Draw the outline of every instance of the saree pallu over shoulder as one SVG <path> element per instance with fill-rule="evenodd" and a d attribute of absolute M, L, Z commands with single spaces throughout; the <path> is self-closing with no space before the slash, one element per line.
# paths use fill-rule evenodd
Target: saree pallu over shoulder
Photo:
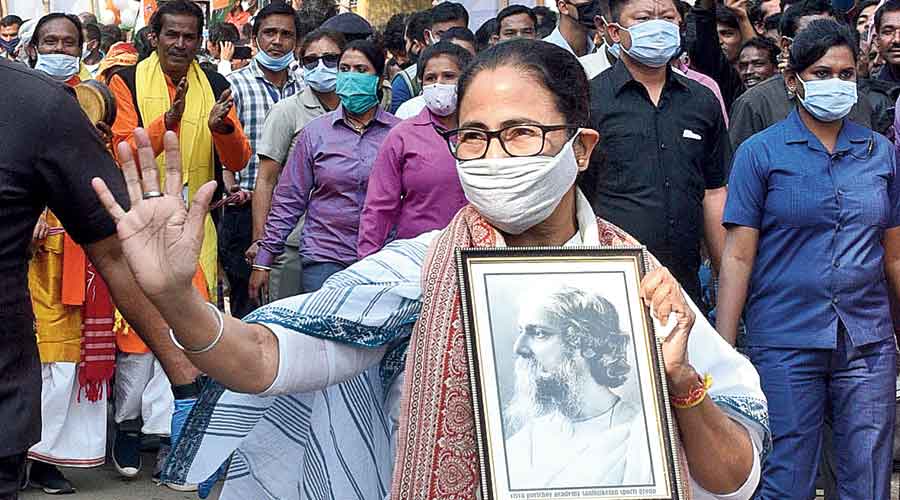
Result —
<path fill-rule="evenodd" d="M 197 483 L 204 480 L 232 455 L 226 487 L 223 498 L 277 498 L 281 499 L 358 498 L 365 500 L 383 500 L 388 493 L 393 462 L 392 426 L 388 421 L 388 392 L 397 382 L 397 374 L 403 369 L 407 338 L 420 313 L 420 280 L 422 264 L 433 233 L 415 239 L 394 242 L 378 253 L 331 277 L 319 291 L 278 301 L 256 310 L 245 321 L 366 348 L 389 347 L 380 364 L 349 380 L 318 392 L 266 397 L 232 392 L 215 383 L 208 384 L 191 414 L 162 474 L 168 481 Z M 278 466 L 267 460 L 255 461 L 256 456 L 279 457 Z M 262 447 L 269 447 L 262 453 L 255 453 Z"/>
<path fill-rule="evenodd" d="M 459 212 L 450 225 L 433 243 L 423 274 L 422 313 L 411 338 L 405 373 L 395 467 L 391 499 L 396 500 L 474 500 L 480 488 L 479 464 L 465 335 L 460 320 L 461 306 L 455 256 L 456 248 L 498 246 L 500 235 L 470 206 Z M 698 371 L 711 374 L 720 385 L 709 392 L 711 398 L 729 415 L 753 431 L 754 446 L 765 453 L 770 447 L 766 402 L 759 385 L 758 376 L 746 360 L 730 347 L 700 316 L 691 334 L 689 356 Z M 596 219 L 600 246 L 640 246 L 639 242 L 621 229 L 601 219 Z M 676 465 L 685 485 L 683 498 L 690 499 L 697 487 L 691 478 L 683 451 Z M 661 265 L 650 255 L 648 272 Z"/>
<path fill-rule="evenodd" d="M 499 246 L 498 233 L 473 207 L 469 206 L 460 211 L 448 227 L 433 244 L 423 274 L 422 314 L 416 325 L 408 353 L 403 396 L 401 400 L 401 415 L 397 457 L 392 488 L 392 499 L 415 500 L 437 499 L 448 500 L 467 500 L 475 498 L 480 484 L 478 456 L 465 336 L 460 318 L 461 305 L 455 255 L 456 248 Z M 599 221 L 601 244 L 609 246 L 637 245 L 635 240 L 613 225 Z"/>
<path fill-rule="evenodd" d="M 379 366 L 374 366 L 353 378 L 318 392 L 267 397 L 234 393 L 214 384 L 204 391 L 171 455 L 163 474 L 165 480 L 195 483 L 206 479 L 227 457 L 233 456 L 223 498 L 343 499 L 382 500 L 389 491 L 394 500 L 473 500 L 480 485 L 467 355 L 460 317 L 460 305 L 454 252 L 459 247 L 502 245 L 502 237 L 470 207 L 463 208 L 444 231 L 429 233 L 412 240 L 397 241 L 330 278 L 319 291 L 278 301 L 255 311 L 246 320 L 279 329 L 366 348 L 389 347 Z M 700 317 L 689 342 L 690 358 L 699 372 L 711 373 L 716 382 L 710 392 L 711 398 L 732 417 L 748 427 L 757 450 L 765 451 L 770 443 L 765 400 L 752 365 L 729 346 Z M 634 246 L 639 243 L 613 224 L 597 219 L 597 234 L 587 230 L 584 245 Z M 399 410 L 399 431 L 395 455 L 385 434 L 385 415 Z M 396 373 L 406 366 L 399 409 L 383 391 L 397 389 Z"/>

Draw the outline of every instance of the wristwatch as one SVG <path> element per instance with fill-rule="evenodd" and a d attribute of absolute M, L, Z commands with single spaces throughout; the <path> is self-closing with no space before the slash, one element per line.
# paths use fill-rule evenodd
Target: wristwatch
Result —
<path fill-rule="evenodd" d="M 171 386 L 173 394 L 175 400 L 190 399 L 198 397 L 200 395 L 201 389 L 200 379 L 199 377 L 189 384 L 173 385 Z"/>

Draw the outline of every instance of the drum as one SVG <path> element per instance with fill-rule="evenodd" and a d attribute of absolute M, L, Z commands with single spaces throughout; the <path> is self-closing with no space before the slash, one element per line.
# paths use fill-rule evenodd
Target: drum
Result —
<path fill-rule="evenodd" d="M 101 122 L 111 127 L 115 120 L 116 114 L 116 102 L 115 97 L 106 85 L 95 80 L 87 80 L 76 86 L 75 90 L 80 106 L 91 121 L 93 123 Z"/>

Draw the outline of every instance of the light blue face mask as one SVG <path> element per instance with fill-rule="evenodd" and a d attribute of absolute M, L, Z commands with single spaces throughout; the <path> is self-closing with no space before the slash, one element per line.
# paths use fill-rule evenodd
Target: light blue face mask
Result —
<path fill-rule="evenodd" d="M 377 75 L 364 73 L 350 72 L 339 72 L 337 76 L 336 88 L 336 92 L 340 99 L 342 104 L 347 111 L 354 115 L 361 115 L 373 107 L 378 104 L 377 91 L 379 80 Z"/>
<path fill-rule="evenodd" d="M 275 58 L 269 55 L 264 50 L 259 50 L 255 57 L 257 63 L 272 71 L 281 71 L 288 67 L 294 60 L 294 55 L 292 51 L 279 58 Z"/>
<path fill-rule="evenodd" d="M 337 68 L 330 68 L 326 66 L 322 60 L 319 60 L 317 66 L 311 70 L 305 67 L 303 69 L 303 78 L 307 85 L 316 92 L 325 93 L 330 93 L 334 91 L 336 87 L 338 70 Z"/>
<path fill-rule="evenodd" d="M 670 60 L 678 54 L 681 45 L 680 32 L 679 26 L 675 23 L 660 19 L 655 19 L 637 24 L 627 29 L 619 25 L 619 28 L 629 33 L 631 38 L 631 48 L 622 50 L 639 63 L 649 67 L 657 68 L 668 64 Z"/>
<path fill-rule="evenodd" d="M 38 54 L 37 59 L 37 63 L 33 69 L 44 72 L 56 80 L 64 81 L 79 73 L 80 67 L 80 58 L 64 54 L 52 53 L 54 54 Z"/>
<path fill-rule="evenodd" d="M 617 60 L 621 58 L 621 52 L 622 48 L 620 43 L 615 43 L 607 47 L 608 52 Z"/>
<path fill-rule="evenodd" d="M 802 106 L 819 121 L 826 122 L 833 122 L 842 119 L 848 115 L 858 99 L 857 86 L 856 81 L 847 81 L 836 78 L 821 80 L 813 80 L 805 82 L 797 76 L 804 88 L 804 95 L 801 99 Z"/>

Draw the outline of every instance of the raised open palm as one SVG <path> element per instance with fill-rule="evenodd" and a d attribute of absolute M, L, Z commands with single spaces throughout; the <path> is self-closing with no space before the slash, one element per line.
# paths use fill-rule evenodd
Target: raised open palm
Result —
<path fill-rule="evenodd" d="M 136 129 L 135 136 L 138 147 L 137 163 L 128 144 L 123 142 L 118 150 L 132 208 L 126 212 L 116 201 L 103 180 L 94 177 L 92 184 L 101 201 L 116 223 L 118 236 L 125 256 L 140 287 L 150 299 L 168 294 L 181 294 L 190 290 L 192 280 L 198 265 L 198 259 L 203 240 L 204 219 L 215 190 L 215 181 L 200 187 L 188 210 L 182 198 L 182 173 L 180 149 L 176 133 L 169 131 L 164 136 L 166 171 L 165 191 L 160 193 L 159 174 L 149 138 L 143 129 Z"/>

